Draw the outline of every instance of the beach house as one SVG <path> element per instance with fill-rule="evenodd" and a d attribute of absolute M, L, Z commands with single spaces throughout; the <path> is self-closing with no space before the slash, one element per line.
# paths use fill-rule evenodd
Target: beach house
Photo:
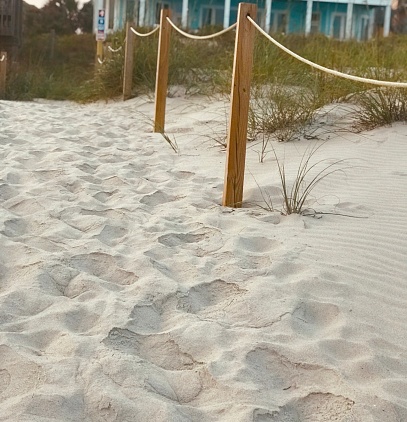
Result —
<path fill-rule="evenodd" d="M 298 33 L 307 34 L 320 33 L 330 37 L 342 40 L 354 38 L 361 41 L 369 39 L 375 35 L 387 36 L 390 30 L 391 10 L 391 0 L 256 0 L 249 2 L 258 4 L 257 22 L 269 33 Z M 213 25 L 227 27 L 237 20 L 238 0 L 95 0 L 95 22 L 97 17 L 98 10 L 104 9 L 106 13 L 107 31 L 121 30 L 124 26 L 127 19 L 133 21 L 140 26 L 152 26 L 158 23 L 161 8 L 171 8 L 173 15 L 173 21 L 184 28 L 197 29 L 209 25 Z"/>
<path fill-rule="evenodd" d="M 21 44 L 22 26 L 22 0 L 0 0 L 0 51 L 6 51 L 14 55 L 16 52 L 16 48 Z"/>

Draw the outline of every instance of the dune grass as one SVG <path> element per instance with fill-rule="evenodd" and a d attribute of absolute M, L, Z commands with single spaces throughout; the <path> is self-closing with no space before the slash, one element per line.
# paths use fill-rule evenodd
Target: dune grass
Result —
<path fill-rule="evenodd" d="M 29 39 L 25 39 L 19 53 L 18 62 L 11 65 L 8 75 L 6 87 L 6 100 L 31 100 L 35 98 L 44 98 L 58 100 L 75 99 L 73 94 L 84 81 L 91 78 L 94 70 L 94 59 L 95 47 L 94 36 L 90 34 L 74 35 L 57 37 L 53 40 L 49 34 L 43 34 Z"/>
<path fill-rule="evenodd" d="M 360 106 L 357 116 L 357 121 L 355 128 L 357 131 L 373 129 L 377 127 L 389 125 L 395 122 L 407 122 L 407 89 L 381 88 L 376 88 L 371 90 L 361 92 L 356 95 L 354 99 L 355 103 Z"/>
<path fill-rule="evenodd" d="M 256 34 L 252 84 L 252 105 L 250 115 L 250 134 L 265 132 L 273 139 L 287 141 L 297 138 L 312 120 L 315 112 L 323 106 L 334 102 L 353 101 L 361 108 L 359 128 L 371 128 L 377 125 L 406 120 L 405 112 L 406 90 L 372 90 L 371 86 L 327 75 L 295 60 L 274 46 L 261 35 Z M 122 93 L 124 50 L 111 54 L 95 72 L 95 43 L 93 34 L 58 37 L 53 43 L 49 35 L 42 35 L 25 41 L 20 53 L 20 63 L 8 75 L 6 98 L 13 100 L 27 100 L 38 97 L 50 99 L 66 99 L 84 102 L 119 97 Z M 302 56 L 321 65 L 344 72 L 372 78 L 407 81 L 407 57 L 404 52 L 407 35 L 402 35 L 375 39 L 362 43 L 354 41 L 340 42 L 321 35 L 313 36 L 289 35 L 277 37 L 278 41 Z M 200 41 L 189 40 L 173 33 L 171 40 L 169 86 L 183 86 L 187 94 L 216 95 L 229 95 L 231 79 L 234 45 L 234 30 L 214 40 Z M 147 38 L 137 38 L 134 59 L 133 96 L 154 92 L 158 38 L 156 34 Z M 125 35 L 123 31 L 114 34 L 108 39 L 114 49 L 124 44 Z M 213 31 L 219 28 L 206 28 L 202 33 Z"/>
<path fill-rule="evenodd" d="M 273 147 L 272 150 L 277 164 L 278 172 L 281 207 L 276 208 L 271 197 L 258 186 L 263 199 L 263 204 L 256 204 L 267 211 L 279 211 L 282 215 L 299 214 L 310 211 L 309 201 L 314 190 L 324 179 L 335 173 L 344 171 L 351 166 L 346 165 L 346 160 L 314 159 L 320 148 L 323 147 L 324 143 L 315 143 L 307 148 L 301 158 L 297 165 L 295 174 L 291 182 L 285 166 L 284 159 L 279 156 Z M 318 212 L 312 209 L 313 214 Z"/>

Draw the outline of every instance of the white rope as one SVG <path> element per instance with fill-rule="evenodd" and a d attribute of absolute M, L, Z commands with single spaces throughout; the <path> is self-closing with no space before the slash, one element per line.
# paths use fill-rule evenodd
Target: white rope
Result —
<path fill-rule="evenodd" d="M 247 16 L 247 19 L 267 38 L 278 47 L 293 57 L 300 61 L 324 72 L 355 81 L 367 83 L 382 86 L 396 87 L 403 88 L 407 88 L 407 83 L 401 82 L 397 82 L 383 81 L 372 79 L 355 76 L 347 74 L 324 67 L 306 59 L 298 55 L 287 48 L 278 42 L 263 30 L 254 20 Z"/>
<path fill-rule="evenodd" d="M 97 59 L 100 65 L 101 64 L 102 65 L 103 64 L 105 60 L 101 60 L 98 55 Z"/>
<path fill-rule="evenodd" d="M 121 49 L 122 51 L 122 46 L 118 47 L 120 48 L 114 49 L 110 46 L 108 46 L 108 50 L 113 53 L 116 53 L 120 51 Z"/>
<path fill-rule="evenodd" d="M 160 27 L 158 26 L 151 31 L 147 33 L 143 34 L 138 32 L 133 28 L 132 27 L 130 28 L 132 32 L 136 35 L 140 37 L 146 37 L 151 35 L 157 31 L 158 31 Z"/>
<path fill-rule="evenodd" d="M 3 62 L 5 60 L 6 56 L 3 54 L 0 60 L 0 62 Z"/>
<path fill-rule="evenodd" d="M 204 40 L 214 38 L 223 34 L 231 30 L 236 27 L 237 23 L 234 24 L 216 33 L 204 36 L 199 36 L 193 35 L 183 31 L 179 28 L 167 17 L 167 20 L 171 25 L 174 29 L 182 35 L 188 38 L 198 40 Z"/>

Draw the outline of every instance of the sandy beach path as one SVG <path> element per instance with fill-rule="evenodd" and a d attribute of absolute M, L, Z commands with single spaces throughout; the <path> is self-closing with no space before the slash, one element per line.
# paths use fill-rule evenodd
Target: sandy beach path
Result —
<path fill-rule="evenodd" d="M 268 212 L 254 204 L 261 199 L 259 186 L 278 203 L 279 182 L 275 160 L 270 152 L 263 164 L 259 163 L 256 145 L 248 148 L 244 208 L 236 210 L 221 207 L 225 153 L 221 146 L 228 106 L 222 101 L 179 98 L 168 99 L 167 134 L 179 144 L 179 154 L 174 153 L 162 136 L 151 132 L 152 102 L 143 97 L 123 103 L 80 105 L 67 102 L 0 102 L 0 421 L 43 422 L 54 421 L 221 422 L 407 422 L 407 183 L 407 126 L 400 124 L 360 134 L 331 134 L 316 158 L 332 160 L 347 159 L 347 169 L 324 180 L 314 191 L 309 207 L 325 214 L 302 216 Z M 276 153 L 285 160 L 288 178 L 294 176 L 303 152 L 315 141 L 275 144 Z"/>

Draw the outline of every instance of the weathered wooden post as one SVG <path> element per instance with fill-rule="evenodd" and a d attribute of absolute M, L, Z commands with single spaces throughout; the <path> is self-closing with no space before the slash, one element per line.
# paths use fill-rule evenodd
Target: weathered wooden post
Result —
<path fill-rule="evenodd" d="M 0 52 L 0 98 L 4 98 L 5 97 L 6 87 L 7 65 L 7 52 Z"/>
<path fill-rule="evenodd" d="M 231 96 L 231 104 L 229 122 L 224 189 L 222 202 L 223 206 L 234 207 L 241 207 L 243 196 L 243 191 L 245 164 L 250 90 L 250 86 L 253 61 L 253 53 L 255 29 L 246 16 L 256 19 L 257 8 L 256 4 L 240 3 L 238 13 L 233 70 Z"/>
<path fill-rule="evenodd" d="M 97 68 L 102 64 L 104 56 L 103 45 L 103 41 L 99 40 L 97 41 L 96 58 L 96 68 Z"/>
<path fill-rule="evenodd" d="M 154 128 L 154 132 L 163 133 L 165 125 L 165 114 L 168 80 L 169 58 L 169 50 L 170 42 L 171 26 L 167 19 L 171 17 L 171 11 L 168 9 L 162 9 L 160 19 L 160 29 L 157 64 L 155 95 L 155 109 Z"/>
<path fill-rule="evenodd" d="M 124 67 L 123 84 L 123 101 L 127 100 L 127 99 L 131 98 L 132 87 L 132 83 L 134 60 L 134 49 L 135 37 L 131 29 L 132 27 L 132 22 L 127 22 L 126 27 L 126 32 L 125 55 Z"/>

